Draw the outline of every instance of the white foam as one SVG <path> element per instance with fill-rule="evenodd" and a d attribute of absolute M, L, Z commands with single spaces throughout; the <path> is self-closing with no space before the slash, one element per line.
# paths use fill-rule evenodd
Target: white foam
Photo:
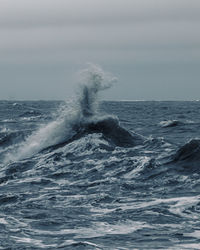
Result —
<path fill-rule="evenodd" d="M 176 204 L 171 205 L 169 211 L 175 214 L 181 215 L 179 216 L 190 218 L 197 219 L 197 220 L 199 219 L 199 215 L 195 213 L 185 213 L 185 211 L 189 208 L 198 204 L 200 200 L 200 196 L 195 196 L 191 197 L 185 197 L 175 198 L 176 202 Z"/>
<path fill-rule="evenodd" d="M 0 224 L 2 224 L 7 225 L 8 223 L 5 219 L 0 217 Z"/>
<path fill-rule="evenodd" d="M 74 239 L 85 238 L 92 238 L 99 237 L 107 235 L 116 235 L 114 234 L 121 235 L 125 235 L 140 230 L 144 228 L 152 228 L 152 226 L 151 226 L 145 222 L 139 221 L 130 221 L 128 220 L 124 223 L 111 224 L 104 222 L 94 222 L 91 226 L 91 227 L 86 229 L 85 231 L 85 227 L 75 228 L 77 229 L 63 229 L 59 231 L 53 231 L 54 235 L 59 235 L 66 234 L 64 235 L 71 234 L 75 234 L 75 235 Z M 51 232 L 41 230 L 37 230 L 37 233 L 44 234 L 42 233 L 51 234 Z"/>
<path fill-rule="evenodd" d="M 39 248 L 43 248 L 43 249 L 48 247 L 48 248 L 50 247 L 55 249 L 57 246 L 57 244 L 44 244 L 42 240 L 35 239 L 27 237 L 22 237 L 12 236 L 10 237 L 16 241 L 16 242 L 21 243 L 30 244 L 32 246 Z"/>
<path fill-rule="evenodd" d="M 134 162 L 136 162 L 136 167 L 132 170 L 124 175 L 124 178 L 129 179 L 131 179 L 138 176 L 143 169 L 150 163 L 151 159 L 150 157 L 145 156 L 143 157 L 130 157 L 130 159 Z"/>

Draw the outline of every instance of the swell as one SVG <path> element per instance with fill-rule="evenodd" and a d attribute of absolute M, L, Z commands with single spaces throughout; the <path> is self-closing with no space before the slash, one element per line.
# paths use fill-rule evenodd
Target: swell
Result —
<path fill-rule="evenodd" d="M 136 145 L 136 141 L 132 134 L 127 130 L 125 128 L 121 127 L 117 118 L 112 116 L 105 116 L 107 117 L 96 118 L 88 122 L 89 121 L 86 122 L 85 127 L 86 132 L 91 133 L 102 133 L 106 139 L 111 141 L 115 146 L 126 147 L 131 147 L 135 145 Z"/>
<path fill-rule="evenodd" d="M 173 170 L 176 172 L 182 173 L 190 175 L 194 174 L 199 174 L 200 172 L 200 140 L 198 139 L 191 139 L 191 140 L 182 146 L 177 150 L 175 154 L 171 155 L 169 161 L 165 164 L 164 165 L 169 167 L 169 170 Z"/>
<path fill-rule="evenodd" d="M 196 161 L 200 162 L 200 140 L 198 139 L 193 139 L 191 140 L 180 148 L 176 153 L 173 160 L 175 162 L 192 162 Z"/>
<path fill-rule="evenodd" d="M 107 141 L 109 144 L 109 149 L 117 146 L 120 147 L 132 147 L 142 142 L 142 137 L 139 136 L 130 132 L 124 128 L 120 126 L 118 119 L 119 118 L 109 115 L 105 115 L 107 116 L 97 117 L 92 117 L 89 119 L 83 121 L 78 124 L 75 124 L 73 127 L 74 135 L 70 138 L 54 145 L 49 146 L 42 150 L 41 152 L 43 152 L 47 150 L 54 150 L 64 146 L 74 141 L 78 141 L 81 138 L 88 135 L 88 134 L 99 133 L 102 135 L 102 139 Z"/>

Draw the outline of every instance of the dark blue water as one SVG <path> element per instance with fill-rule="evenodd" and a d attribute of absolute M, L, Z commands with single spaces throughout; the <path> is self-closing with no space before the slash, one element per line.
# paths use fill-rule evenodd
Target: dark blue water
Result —
<path fill-rule="evenodd" d="M 85 108 L 90 106 L 89 102 L 78 112 L 77 107 L 81 102 L 75 106 L 71 103 L 43 101 L 33 102 L 22 102 L 0 101 L 0 108 L 0 249 L 200 249 L 200 142 L 199 138 L 200 120 L 200 102 L 102 102 L 98 110 L 88 113 Z"/>

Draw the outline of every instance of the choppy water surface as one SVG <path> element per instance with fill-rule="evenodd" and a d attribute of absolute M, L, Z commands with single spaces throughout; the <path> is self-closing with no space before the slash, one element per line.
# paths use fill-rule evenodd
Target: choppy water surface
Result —
<path fill-rule="evenodd" d="M 200 102 L 102 102 L 99 108 L 94 107 L 94 89 L 87 87 L 75 105 L 70 102 L 22 102 L 0 101 L 0 108 L 0 249 L 180 249 L 200 249 L 200 141 L 199 137 L 200 117 Z"/>

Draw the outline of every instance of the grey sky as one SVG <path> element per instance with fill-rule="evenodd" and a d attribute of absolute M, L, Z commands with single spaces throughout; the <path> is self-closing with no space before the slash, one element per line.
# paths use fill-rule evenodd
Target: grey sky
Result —
<path fill-rule="evenodd" d="M 0 0 L 0 99 L 67 99 L 76 91 L 76 72 L 84 67 L 87 62 L 97 63 L 104 69 L 113 73 L 119 80 L 112 88 L 104 93 L 104 99 L 133 99 L 160 100 L 183 99 L 187 100 L 200 99 L 200 34 L 199 30 L 200 20 L 200 0 L 194 0 L 56 0 Z"/>

